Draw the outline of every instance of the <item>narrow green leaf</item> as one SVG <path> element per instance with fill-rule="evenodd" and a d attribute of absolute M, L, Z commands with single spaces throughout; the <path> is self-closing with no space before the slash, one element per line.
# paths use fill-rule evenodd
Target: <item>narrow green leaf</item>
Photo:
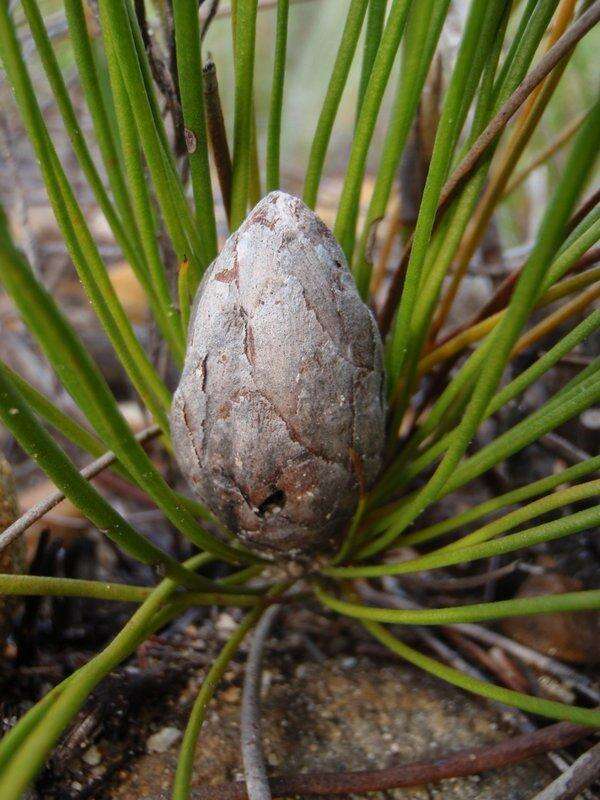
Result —
<path fill-rule="evenodd" d="M 125 180 L 121 168 L 118 147 L 114 137 L 106 100 L 102 92 L 83 6 L 81 0 L 64 0 L 65 14 L 69 29 L 69 35 L 82 87 L 93 124 L 94 132 L 117 207 L 124 223 L 130 227 L 130 236 L 136 236 L 133 214 Z"/>
<path fill-rule="evenodd" d="M 198 6 L 197 0 L 174 0 L 173 5 L 178 81 L 185 127 L 185 136 L 188 153 L 195 204 L 197 222 L 201 236 L 205 242 L 208 257 L 211 261 L 217 256 L 217 237 L 212 188 L 208 158 L 208 147 L 206 131 Z"/>
<path fill-rule="evenodd" d="M 486 345 L 495 356 L 483 361 L 475 387 L 452 442 L 435 472 L 426 485 L 404 509 L 394 528 L 395 533 L 390 532 L 377 543 L 369 548 L 369 555 L 387 545 L 414 520 L 426 506 L 437 499 L 461 470 L 457 467 L 484 416 L 487 407 L 497 387 L 514 345 L 536 301 L 545 271 L 564 237 L 564 229 L 579 193 L 583 187 L 597 154 L 597 142 L 600 135 L 600 101 L 589 114 L 575 141 L 563 175 L 541 224 L 536 243 L 517 283 L 506 313 L 489 338 L 490 344 Z"/>
<path fill-rule="evenodd" d="M 412 317 L 442 188 L 450 167 L 452 156 L 469 106 L 479 81 L 487 54 L 480 47 L 480 38 L 483 31 L 495 30 L 505 5 L 504 0 L 473 0 L 444 102 L 414 234 L 413 244 L 406 275 L 404 287 L 393 330 L 389 353 L 389 376 L 390 386 L 395 386 L 407 355 L 411 350 L 412 332 Z"/>
<path fill-rule="evenodd" d="M 458 670 L 447 666 L 429 657 L 422 654 L 400 641 L 378 623 L 363 622 L 364 627 L 379 641 L 400 657 L 431 674 L 465 690 L 520 709 L 530 713 L 554 719 L 566 720 L 594 727 L 600 726 L 600 712 L 531 696 L 473 678 Z"/>
<path fill-rule="evenodd" d="M 142 603 L 154 590 L 149 587 L 99 581 L 30 575 L 0 574 L 0 596 L 47 596 L 88 598 L 122 602 Z M 189 606 L 208 606 L 221 605 L 231 607 L 252 607 L 261 601 L 256 594 L 237 594 L 210 592 L 183 592 L 177 597 Z"/>
<path fill-rule="evenodd" d="M 275 39 L 275 49 L 269 115 L 267 130 L 266 165 L 266 191 L 270 192 L 280 187 L 280 155 L 281 123 L 283 107 L 283 96 L 286 60 L 289 8 L 289 0 L 278 0 Z"/>
<path fill-rule="evenodd" d="M 367 16 L 367 22 L 364 40 L 363 51 L 363 55 L 357 102 L 357 121 L 360 114 L 360 111 L 381 39 L 384 25 L 387 6 L 387 0 L 369 0 Z"/>
<path fill-rule="evenodd" d="M 322 172 L 334 122 L 355 53 L 369 0 L 351 0 L 332 72 L 312 143 L 305 178 L 303 197 L 304 202 L 311 208 L 315 207 Z"/>
<path fill-rule="evenodd" d="M 600 379 L 598 375 L 598 364 L 594 373 L 572 388 L 571 392 L 565 392 L 558 401 L 554 398 L 537 411 L 456 467 L 435 496 L 436 501 L 477 477 L 488 469 L 534 441 L 542 435 L 560 425 L 597 401 L 600 397 Z M 375 531 L 386 526 L 387 531 L 374 542 L 364 548 L 360 555 L 365 557 L 372 555 L 388 545 L 407 528 L 407 520 L 411 521 L 417 517 L 415 510 L 422 501 L 423 489 L 403 499 L 398 510 L 388 515 L 374 526 Z"/>
<path fill-rule="evenodd" d="M 3 762 L 0 755 L 0 794 L 4 800 L 19 800 L 51 750 L 84 703 L 92 689 L 122 661 L 146 638 L 156 625 L 156 619 L 166 610 L 165 605 L 175 590 L 176 584 L 167 579 L 160 584 L 136 611 L 114 640 L 98 655 L 55 688 L 51 694 L 51 701 L 46 698 L 27 715 L 29 719 L 10 740 L 10 746 L 4 751 L 10 754 L 10 758 Z M 163 615 L 160 621 L 166 621 Z"/>
<path fill-rule="evenodd" d="M 162 569 L 179 583 L 190 589 L 212 589 L 212 583 L 191 573 L 176 561 L 138 533 L 124 518 L 120 516 L 84 478 L 66 455 L 37 421 L 24 400 L 12 386 L 8 375 L 0 365 L 0 418 L 23 448 L 44 471 L 55 485 L 65 494 L 99 530 L 103 532 L 127 553 L 154 568 Z"/>
<path fill-rule="evenodd" d="M 201 528 L 187 509 L 165 481 L 133 434 L 120 412 L 109 388 L 85 349 L 51 297 L 36 279 L 22 257 L 8 245 L 5 237 L 0 237 L 0 275 L 30 328 L 53 366 L 62 383 L 74 398 L 109 449 L 113 451 L 125 469 L 165 513 L 172 523 L 201 548 L 232 561 L 258 560 L 220 542 Z"/>
<path fill-rule="evenodd" d="M 74 15 L 69 13 L 77 2 L 65 0 L 65 9 L 70 23 L 70 32 L 83 86 L 87 97 L 94 101 L 89 105 L 98 144 L 101 150 L 119 213 L 115 209 L 105 189 L 84 138 L 56 57 L 46 30 L 40 10 L 35 0 L 23 0 L 23 6 L 39 53 L 74 152 L 98 203 L 124 255 L 133 266 L 142 283 L 144 271 L 139 262 L 135 245 L 137 232 L 132 224 L 133 220 L 125 185 L 119 170 L 110 130 L 106 130 L 107 122 L 100 93 L 91 94 L 96 86 L 90 74 L 93 64 L 83 11 L 77 28 L 72 25 Z M 82 59 L 82 41 L 87 45 L 87 51 Z M 122 221 L 127 221 L 128 233 Z"/>
<path fill-rule="evenodd" d="M 441 625 L 487 621 L 510 617 L 562 612 L 574 612 L 600 609 L 600 590 L 579 591 L 570 593 L 536 596 L 453 607 L 418 609 L 401 609 L 377 608 L 341 600 L 326 592 L 321 588 L 315 585 L 315 594 L 324 605 L 339 613 L 353 618 L 390 624 L 427 625 Z"/>
<path fill-rule="evenodd" d="M 387 575 L 410 574 L 507 554 L 516 551 L 576 534 L 583 531 L 593 529 L 600 521 L 600 509 L 597 507 L 572 514 L 504 537 L 494 541 L 461 546 L 441 548 L 422 557 L 399 563 L 387 563 L 365 566 L 332 567 L 324 570 L 324 574 L 339 578 L 354 578 L 381 577 Z M 572 497 L 587 497 L 592 492 L 598 492 L 598 487 L 585 484 L 570 489 Z M 542 502 L 551 505 L 545 497 Z"/>
<path fill-rule="evenodd" d="M 246 635 L 257 622 L 263 612 L 263 608 L 257 608 L 246 615 L 235 631 L 229 638 L 219 654 L 212 663 L 197 695 L 192 708 L 181 746 L 175 777 L 172 800 L 188 800 L 190 791 L 193 766 L 196 752 L 196 747 L 201 728 L 205 718 L 208 705 L 224 673 Z"/>
<path fill-rule="evenodd" d="M 463 527 L 472 522 L 495 511 L 546 493 L 561 485 L 567 484 L 596 471 L 600 470 L 600 455 L 581 462 L 558 473 L 527 484 L 510 492 L 496 496 L 485 502 L 475 506 L 460 514 L 436 524 L 408 534 L 404 541 L 407 545 L 419 543 L 433 539 Z"/>
<path fill-rule="evenodd" d="M 13 384 L 32 409 L 37 414 L 68 439 L 94 456 L 98 457 L 105 453 L 105 448 L 101 440 L 79 423 L 70 415 L 65 413 L 59 408 L 47 397 L 9 367 L 4 361 L 0 361 L 3 370 L 10 378 Z"/>
<path fill-rule="evenodd" d="M 419 100 L 448 9 L 449 0 L 425 0 L 424 3 L 413 3 L 408 17 L 401 71 L 391 113 L 391 117 L 381 155 L 371 199 L 368 207 L 354 267 L 354 275 L 358 290 L 363 299 L 367 299 L 372 266 L 368 249 L 374 226 L 384 216 L 398 167 L 418 105 Z"/>
<path fill-rule="evenodd" d="M 184 195 L 183 187 L 176 173 L 171 155 L 164 140 L 164 135 L 156 118 L 152 88 L 148 86 L 137 50 L 135 33 L 139 33 L 136 21 L 130 18 L 127 5 L 118 0 L 100 0 L 99 6 L 103 34 L 107 48 L 112 48 L 122 71 L 126 78 L 125 85 L 146 159 L 167 228 L 179 260 L 189 259 L 198 280 L 211 259 L 206 244 L 199 237 Z"/>
<path fill-rule="evenodd" d="M 411 320 L 410 351 L 404 359 L 402 375 L 404 386 L 396 405 L 396 418 L 394 422 L 394 430 L 398 427 L 416 377 L 418 361 L 428 334 L 445 277 L 453 261 L 463 235 L 471 218 L 487 176 L 492 154 L 487 153 L 450 209 L 438 233 L 430 240 L 431 252 L 426 254 L 421 272 L 420 286 Z M 493 81 L 504 39 L 509 7 L 505 7 L 503 14 L 489 13 L 480 35 L 480 48 L 489 55 L 484 62 L 479 93 L 475 106 L 472 124 L 465 148 L 474 142 L 485 126 L 491 113 Z M 472 70 L 477 76 L 479 70 Z"/>
<path fill-rule="evenodd" d="M 335 222 L 334 233 L 348 259 L 351 259 L 360 192 L 369 148 L 383 97 L 404 30 L 411 0 L 393 0 L 380 44 L 378 48 L 358 118 Z"/>
<path fill-rule="evenodd" d="M 559 0 L 538 0 L 532 7 L 530 3 L 524 10 L 522 20 L 527 20 L 526 25 L 522 28 L 521 33 L 514 41 L 514 46 L 510 49 L 495 88 L 495 111 L 499 108 L 525 76 L 540 43 L 547 29 L 553 14 L 559 4 Z"/>
<path fill-rule="evenodd" d="M 231 212 L 231 230 L 237 229 L 246 216 L 249 196 L 251 155 L 254 61 L 256 26 L 257 0 L 237 0 L 236 6 L 235 37 L 235 89 L 232 187 Z"/>
<path fill-rule="evenodd" d="M 159 250 L 157 225 L 142 158 L 141 148 L 133 114 L 122 73 L 110 42 L 106 41 L 105 54 L 112 89 L 113 105 L 119 136 L 125 171 L 131 193 L 135 223 L 139 230 L 140 246 L 146 260 L 151 286 L 157 298 L 155 316 L 165 336 L 170 343 L 178 364 L 183 362 L 185 340 L 181 333 L 181 322 L 176 309 L 173 304 L 166 270 Z"/>
<path fill-rule="evenodd" d="M 600 309 L 593 312 L 555 345 L 498 392 L 489 403 L 482 421 L 488 418 L 525 391 L 525 389 L 538 380 L 565 355 L 600 328 Z M 414 437 L 401 454 L 385 473 L 380 483 L 371 494 L 370 506 L 406 485 L 413 478 L 434 462 L 445 450 L 454 433 L 450 432 L 444 435 L 436 442 L 421 453 L 417 454 L 415 445 L 425 436 L 422 430 L 420 435 Z"/>
<path fill-rule="evenodd" d="M 99 318 L 134 385 L 159 423 L 170 400 L 168 391 L 161 381 L 136 337 L 130 322 L 117 296 L 75 196 L 50 138 L 25 65 L 10 15 L 6 4 L 0 4 L 0 50 L 29 135 L 40 163 L 48 194 L 68 248 L 81 280 Z"/>

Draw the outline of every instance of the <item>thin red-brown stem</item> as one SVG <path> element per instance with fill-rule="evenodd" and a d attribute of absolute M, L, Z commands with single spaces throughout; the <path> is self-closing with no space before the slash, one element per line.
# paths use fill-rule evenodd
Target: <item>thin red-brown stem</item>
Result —
<path fill-rule="evenodd" d="M 228 143 L 220 97 L 215 63 L 209 59 L 203 69 L 203 86 L 206 114 L 206 118 L 209 141 L 217 173 L 222 199 L 228 222 L 230 222 L 232 174 L 232 161 Z"/>
<path fill-rule="evenodd" d="M 517 281 L 523 269 L 523 264 L 507 276 L 498 287 L 492 296 L 482 308 L 469 320 L 446 334 L 435 342 L 435 348 L 439 347 L 465 330 L 481 322 L 507 306 Z M 565 274 L 573 274 L 600 262 L 600 247 L 595 247 L 582 256 Z"/>
<path fill-rule="evenodd" d="M 318 795 L 341 795 L 379 791 L 402 787 L 418 786 L 448 778 L 463 777 L 521 762 L 540 754 L 565 747 L 583 738 L 590 733 L 591 729 L 568 722 L 561 722 L 536 731 L 509 738 L 499 743 L 471 750 L 463 750 L 428 761 L 413 762 L 384 769 L 334 773 L 326 772 L 316 772 L 278 777 L 270 780 L 272 798 Z M 248 800 L 245 785 L 240 782 L 198 788 L 194 794 L 195 800 Z"/>
<path fill-rule="evenodd" d="M 596 1 L 565 33 L 546 53 L 534 68 L 530 71 L 488 124 L 445 184 L 441 194 L 440 205 L 443 208 L 453 196 L 466 177 L 470 175 L 482 156 L 490 147 L 512 117 L 533 91 L 570 51 L 582 37 L 586 35 L 600 19 L 600 0 Z"/>
<path fill-rule="evenodd" d="M 596 205 L 600 202 L 600 189 L 596 189 L 590 197 L 585 200 L 573 216 L 566 228 L 566 235 L 570 234 Z"/>

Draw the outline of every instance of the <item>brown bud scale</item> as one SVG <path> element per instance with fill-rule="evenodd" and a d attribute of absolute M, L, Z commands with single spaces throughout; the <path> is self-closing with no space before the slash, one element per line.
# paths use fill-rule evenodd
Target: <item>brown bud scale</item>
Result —
<path fill-rule="evenodd" d="M 260 201 L 209 268 L 198 290 L 191 319 L 184 370 L 173 401 L 171 424 L 174 448 L 181 468 L 199 498 L 251 548 L 291 557 L 331 549 L 354 512 L 361 491 L 371 486 L 379 470 L 384 439 L 385 397 L 382 345 L 372 314 L 359 297 L 342 251 L 330 231 L 298 198 L 275 191 Z"/>

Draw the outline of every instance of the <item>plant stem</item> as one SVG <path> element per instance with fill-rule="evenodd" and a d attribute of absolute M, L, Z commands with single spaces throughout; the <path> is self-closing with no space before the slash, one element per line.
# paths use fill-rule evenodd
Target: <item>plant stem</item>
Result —
<path fill-rule="evenodd" d="M 424 786 L 445 779 L 476 775 L 491 769 L 506 769 L 509 765 L 521 762 L 538 755 L 567 746 L 589 734 L 589 728 L 564 722 L 552 725 L 473 750 L 468 749 L 439 756 L 432 760 L 401 764 L 378 770 L 324 772 L 308 772 L 277 777 L 269 780 L 273 798 L 317 796 L 357 795 L 362 796 L 372 792 L 383 792 L 403 787 Z M 249 800 L 244 783 L 234 783 L 198 788 L 196 800 Z"/>
<path fill-rule="evenodd" d="M 394 0 L 392 4 L 382 37 L 379 45 L 358 117 L 335 222 L 334 233 L 349 261 L 351 260 L 354 237 L 354 231 L 360 195 L 360 186 L 362 182 L 368 152 L 383 96 L 404 30 L 411 0 Z"/>
<path fill-rule="evenodd" d="M 241 715 L 241 747 L 245 778 L 249 800 L 271 800 L 265 760 L 261 739 L 260 710 L 260 696 L 262 677 L 262 660 L 265 643 L 274 622 L 280 610 L 280 605 L 274 604 L 267 609 L 258 623 L 253 636 L 247 661 L 243 689 Z"/>
<path fill-rule="evenodd" d="M 175 778 L 173 793 L 173 800 L 188 800 L 196 746 L 208 704 L 213 695 L 222 676 L 245 636 L 260 618 L 263 608 L 256 608 L 248 614 L 238 626 L 214 661 L 202 684 L 193 706 L 186 729 L 180 751 Z"/>
<path fill-rule="evenodd" d="M 231 202 L 232 164 L 220 99 L 215 62 L 208 60 L 204 67 L 204 79 L 203 83 L 205 96 L 206 121 L 213 158 L 217 172 L 222 199 L 229 226 L 231 229 Z"/>

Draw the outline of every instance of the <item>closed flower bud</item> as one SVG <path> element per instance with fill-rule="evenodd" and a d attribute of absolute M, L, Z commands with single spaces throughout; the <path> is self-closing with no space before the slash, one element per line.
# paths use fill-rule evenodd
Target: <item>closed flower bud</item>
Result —
<path fill-rule="evenodd" d="M 179 465 L 199 498 L 250 548 L 292 557 L 333 549 L 357 506 L 360 493 L 372 484 L 380 468 L 384 437 L 385 391 L 381 340 L 371 313 L 359 297 L 342 252 L 330 231 L 298 198 L 275 191 L 260 201 L 208 270 L 198 290 L 191 321 L 184 368 L 171 411 L 172 438 Z"/>

